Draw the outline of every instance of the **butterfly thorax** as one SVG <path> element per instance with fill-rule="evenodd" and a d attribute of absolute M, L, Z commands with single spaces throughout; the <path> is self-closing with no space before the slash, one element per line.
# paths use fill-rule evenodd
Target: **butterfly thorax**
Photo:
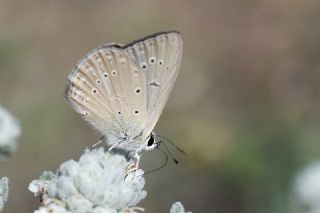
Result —
<path fill-rule="evenodd" d="M 114 148 L 121 149 L 129 152 L 134 151 L 138 153 L 143 152 L 141 151 L 147 150 L 147 146 L 150 136 L 145 137 L 147 136 L 144 135 L 142 130 L 131 129 L 127 131 L 122 131 L 121 133 L 113 134 L 106 134 L 107 142 L 108 146 L 114 146 Z"/>

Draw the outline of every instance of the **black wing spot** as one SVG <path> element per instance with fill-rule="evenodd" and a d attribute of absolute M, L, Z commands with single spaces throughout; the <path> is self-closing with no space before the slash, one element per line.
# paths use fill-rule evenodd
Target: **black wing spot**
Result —
<path fill-rule="evenodd" d="M 146 70 L 148 68 L 146 63 L 141 63 L 141 65 L 140 65 L 142 69 Z"/>
<path fill-rule="evenodd" d="M 154 64 L 156 61 L 157 60 L 153 57 L 152 56 L 149 60 L 150 65 L 151 64 Z"/>
<path fill-rule="evenodd" d="M 155 81 L 152 82 L 147 85 L 150 86 L 160 87 L 160 85 Z"/>

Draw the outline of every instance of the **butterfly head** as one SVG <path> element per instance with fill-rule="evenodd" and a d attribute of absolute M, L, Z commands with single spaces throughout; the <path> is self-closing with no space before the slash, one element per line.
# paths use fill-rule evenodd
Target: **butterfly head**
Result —
<path fill-rule="evenodd" d="M 145 151 L 150 151 L 154 149 L 160 145 L 161 141 L 157 136 L 155 133 L 151 133 L 149 137 L 148 138 L 145 148 Z"/>

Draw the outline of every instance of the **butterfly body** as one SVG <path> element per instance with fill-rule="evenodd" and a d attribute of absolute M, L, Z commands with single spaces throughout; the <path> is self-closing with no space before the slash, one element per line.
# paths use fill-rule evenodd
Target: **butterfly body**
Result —
<path fill-rule="evenodd" d="M 149 36 L 126 45 L 114 44 L 105 44 L 91 51 L 82 59 L 78 63 L 69 75 L 66 90 L 66 97 L 70 102 L 73 108 L 96 129 L 104 135 L 109 146 L 124 150 L 130 153 L 140 153 L 146 150 L 150 150 L 155 147 L 153 129 L 160 116 L 171 91 L 178 73 L 182 52 L 182 38 L 180 33 L 176 32 L 164 32 Z"/>

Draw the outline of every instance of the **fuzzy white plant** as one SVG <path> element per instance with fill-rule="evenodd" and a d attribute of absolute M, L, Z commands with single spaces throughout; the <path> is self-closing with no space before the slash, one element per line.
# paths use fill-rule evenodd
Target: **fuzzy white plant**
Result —
<path fill-rule="evenodd" d="M 320 213 L 320 161 L 313 163 L 302 169 L 302 171 L 296 175 L 293 187 L 293 194 L 292 198 L 293 208 L 292 212 L 305 213 Z"/>
<path fill-rule="evenodd" d="M 86 213 L 129 212 L 135 212 L 140 209 L 137 205 L 140 200 L 146 197 L 146 191 L 143 190 L 144 185 L 143 170 L 139 170 L 129 173 L 126 177 L 126 170 L 128 163 L 125 157 L 119 153 L 113 152 L 104 153 L 103 147 L 99 149 L 90 151 L 86 150 L 78 162 L 70 160 L 61 165 L 56 174 L 49 172 L 44 172 L 39 180 L 32 181 L 28 189 L 36 195 L 41 195 L 43 205 L 34 213 L 51 212 L 63 213 L 68 212 Z"/>
<path fill-rule="evenodd" d="M 143 170 L 139 169 L 126 175 L 128 163 L 127 159 L 118 151 L 114 151 L 105 153 L 103 147 L 95 150 L 85 150 L 85 153 L 80 157 L 79 161 L 70 160 L 63 163 L 55 173 L 48 171 L 43 173 L 40 178 L 31 182 L 29 186 L 29 190 L 41 198 L 41 206 L 33 213 L 113 213 L 132 213 L 145 210 L 137 206 L 138 202 L 145 198 L 147 194 L 143 189 L 145 182 L 143 175 Z M 180 202 L 173 205 L 170 213 L 185 213 L 184 209 Z"/>
<path fill-rule="evenodd" d="M 9 185 L 9 179 L 7 177 L 4 177 L 0 178 L 0 211 L 2 211 L 4 207 L 4 205 L 8 198 L 9 188 L 8 183 Z"/>
<path fill-rule="evenodd" d="M 182 204 L 180 203 L 182 202 L 177 202 L 173 204 L 170 210 L 170 213 L 192 213 L 190 212 L 186 212 Z"/>
<path fill-rule="evenodd" d="M 17 139 L 20 135 L 21 133 L 21 129 L 18 122 L 7 110 L 0 106 L 0 160 L 4 160 L 8 157 L 14 152 L 15 152 L 17 145 Z"/>

